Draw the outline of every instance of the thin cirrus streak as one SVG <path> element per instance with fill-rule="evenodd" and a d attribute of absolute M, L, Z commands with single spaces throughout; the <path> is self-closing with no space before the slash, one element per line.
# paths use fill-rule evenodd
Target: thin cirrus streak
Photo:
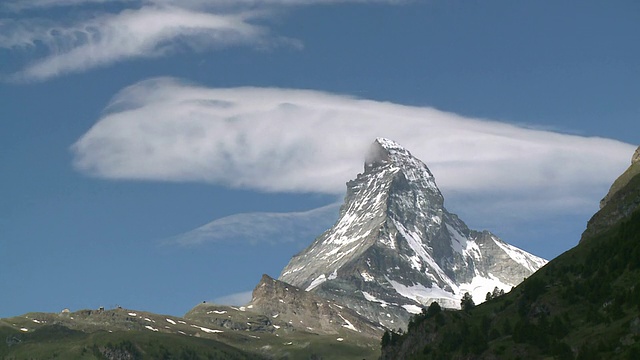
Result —
<path fill-rule="evenodd" d="M 15 73 L 3 75 L 5 80 L 18 82 L 41 81 L 66 74 L 81 72 L 131 59 L 166 56 L 180 50 L 188 49 L 197 52 L 234 46 L 246 46 L 264 48 L 283 46 L 301 48 L 301 41 L 272 34 L 266 25 L 257 25 L 255 21 L 269 19 L 274 8 L 347 2 L 364 3 L 398 3 L 398 1 L 332 0 L 222 0 L 214 1 L 192 0 L 119 0 L 108 2 L 113 8 L 109 11 L 105 10 L 104 0 L 56 0 L 30 1 L 8 1 L 0 6 L 0 17 L 4 11 L 12 15 L 0 20 L 0 47 L 17 52 L 28 49 L 37 49 L 29 54 L 42 54 L 31 59 Z M 72 12 L 76 18 L 53 18 L 47 16 L 47 8 L 85 7 L 92 11 Z M 38 16 L 24 18 L 17 16 L 24 10 L 39 11 Z"/>
<path fill-rule="evenodd" d="M 50 50 L 50 54 L 31 63 L 17 73 L 10 76 L 14 80 L 43 80 L 63 74 L 82 71 L 92 68 L 104 66 L 130 58 L 163 56 L 173 51 L 173 46 L 177 43 L 185 44 L 195 50 L 259 42 L 266 38 L 266 29 L 250 23 L 252 14 L 229 14 L 221 15 L 193 11 L 185 9 L 149 6 L 133 10 L 125 10 L 117 14 L 106 14 L 72 25 L 59 27 L 47 21 L 6 21 L 2 26 L 4 35 L 0 36 L 0 46 L 10 48 L 34 46 L 41 44 Z"/>
<path fill-rule="evenodd" d="M 105 3 L 115 3 L 132 5 L 155 4 L 161 5 L 166 4 L 189 7 L 210 8 L 230 7 L 283 6 L 298 6 L 327 4 L 350 3 L 377 3 L 400 4 L 409 2 L 413 0 L 6 0 L 0 7 L 12 11 L 18 11 L 28 9 L 43 9 L 55 7 L 61 7 L 78 6 Z"/>
<path fill-rule="evenodd" d="M 188 232 L 173 237 L 163 242 L 168 245 L 195 246 L 210 242 L 243 242 L 255 244 L 260 243 L 297 243 L 305 245 L 309 243 L 333 224 L 338 216 L 339 203 L 335 203 L 307 211 L 297 212 L 269 213 L 264 212 L 236 214 L 218 219 Z"/>

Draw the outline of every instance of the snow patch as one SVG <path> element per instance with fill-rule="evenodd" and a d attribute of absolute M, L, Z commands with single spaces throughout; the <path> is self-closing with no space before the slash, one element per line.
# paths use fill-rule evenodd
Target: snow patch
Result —
<path fill-rule="evenodd" d="M 427 306 L 431 304 L 434 300 L 444 307 L 449 308 L 459 308 L 459 301 L 461 297 L 435 286 L 428 288 L 420 284 L 416 284 L 411 286 L 407 286 L 387 278 L 387 279 L 397 293 L 405 297 L 413 300 L 420 304 Z"/>
<path fill-rule="evenodd" d="M 382 304 L 379 306 L 385 307 L 389 305 L 389 303 L 383 300 L 379 299 L 372 295 L 366 292 L 362 291 L 362 293 L 366 300 L 369 301 L 378 303 Z"/>
<path fill-rule="evenodd" d="M 422 308 L 418 306 L 409 304 L 410 305 L 402 305 L 403 308 L 408 312 L 414 314 L 419 314 L 422 312 Z"/>
<path fill-rule="evenodd" d="M 221 333 L 224 331 L 219 330 L 215 330 L 204 327 L 202 327 L 195 325 L 191 325 L 191 327 L 197 328 L 203 331 L 203 332 L 210 333 Z"/>
<path fill-rule="evenodd" d="M 304 269 L 304 266 L 302 266 L 289 270 L 288 271 L 283 273 L 282 276 L 288 275 L 288 274 L 296 272 L 301 270 Z"/>
<path fill-rule="evenodd" d="M 150 326 L 149 327 L 148 325 L 144 327 L 147 328 L 149 330 L 156 332 L 160 331 L 159 330 Z"/>
<path fill-rule="evenodd" d="M 336 269 L 329 275 L 328 280 L 332 280 L 337 278 L 337 269 Z"/>
<path fill-rule="evenodd" d="M 208 311 L 207 314 L 215 313 L 216 314 L 224 314 L 228 312 L 226 311 L 212 310 L 214 311 Z"/>
<path fill-rule="evenodd" d="M 360 275 L 362 275 L 361 276 L 365 282 L 371 282 L 375 280 L 375 278 L 367 272 L 366 271 L 362 271 Z"/>
<path fill-rule="evenodd" d="M 390 234 L 389 237 L 380 237 L 379 241 L 384 245 L 392 249 L 395 249 L 395 242 L 393 238 L 392 238 Z"/>
<path fill-rule="evenodd" d="M 360 332 L 353 324 L 346 319 L 340 314 L 338 314 L 342 319 L 345 323 L 341 326 L 353 331 Z"/>
<path fill-rule="evenodd" d="M 489 273 L 489 277 L 475 276 L 470 283 L 466 283 L 460 284 L 458 293 L 461 297 L 466 292 L 472 295 L 474 303 L 477 304 L 481 303 L 485 301 L 487 292 L 492 292 L 496 286 L 506 292 L 510 291 L 513 285 L 501 282 L 498 278 Z"/>
<path fill-rule="evenodd" d="M 311 283 L 305 290 L 306 291 L 310 291 L 312 290 L 323 283 L 327 280 L 326 276 L 323 274 L 322 274 L 319 276 L 314 280 Z"/>
<path fill-rule="evenodd" d="M 166 321 L 174 325 L 176 325 L 176 322 L 174 320 L 167 318 L 166 317 Z"/>

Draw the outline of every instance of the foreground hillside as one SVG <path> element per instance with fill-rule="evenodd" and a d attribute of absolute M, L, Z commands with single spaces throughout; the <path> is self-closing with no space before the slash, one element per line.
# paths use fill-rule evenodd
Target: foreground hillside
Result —
<path fill-rule="evenodd" d="M 288 323 L 253 312 L 247 307 L 238 308 L 205 303 L 197 306 L 183 317 L 178 317 L 124 309 L 99 310 L 84 310 L 76 312 L 48 313 L 30 313 L 20 316 L 0 320 L 0 359 L 95 359 L 106 360 L 170 359 L 183 360 L 240 359 L 374 359 L 379 356 L 378 340 L 346 329 L 339 332 L 325 335 L 302 331 Z"/>
<path fill-rule="evenodd" d="M 469 306 L 466 311 L 444 311 L 435 306 L 412 319 L 407 334 L 386 333 L 383 339 L 382 359 L 621 359 L 640 359 L 640 174 L 629 178 L 627 170 L 624 181 L 617 181 L 607 197 L 602 209 L 591 219 L 579 245 L 558 257 L 527 279 L 512 291 L 475 307 Z M 630 169 L 640 166 L 636 161 Z"/>

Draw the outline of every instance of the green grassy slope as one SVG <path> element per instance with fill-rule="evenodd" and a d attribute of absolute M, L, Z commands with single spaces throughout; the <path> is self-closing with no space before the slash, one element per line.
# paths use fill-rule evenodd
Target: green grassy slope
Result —
<path fill-rule="evenodd" d="M 31 332 L 25 333 L 4 325 L 0 327 L 0 359 L 63 359 L 67 360 L 82 359 L 128 359 L 132 360 L 153 359 L 182 359 L 186 360 L 231 359 L 263 359 L 262 357 L 244 352 L 230 346 L 214 340 L 182 336 L 172 334 L 137 331 L 124 332 L 118 331 L 113 333 L 102 331 L 90 333 L 74 330 L 58 325 L 49 325 L 41 327 Z"/>
<path fill-rule="evenodd" d="M 199 304 L 183 318 L 125 309 L 95 310 L 83 310 L 71 313 L 30 313 L 20 316 L 0 320 L 0 360 L 9 359 L 107 359 L 111 360 L 156 359 L 317 359 L 334 360 L 375 359 L 381 354 L 376 339 L 365 337 L 351 330 L 345 329 L 333 335 L 319 335 L 295 329 L 288 324 L 242 309 L 211 304 Z"/>
<path fill-rule="evenodd" d="M 640 174 L 628 182 L 589 223 L 589 227 L 579 245 L 556 258 L 509 293 L 475 307 L 468 311 L 441 311 L 438 315 L 424 314 L 415 318 L 407 335 L 393 335 L 385 339 L 381 359 L 640 359 L 640 206 Z M 629 214 L 614 222 L 598 220 L 617 218 L 609 214 Z"/>

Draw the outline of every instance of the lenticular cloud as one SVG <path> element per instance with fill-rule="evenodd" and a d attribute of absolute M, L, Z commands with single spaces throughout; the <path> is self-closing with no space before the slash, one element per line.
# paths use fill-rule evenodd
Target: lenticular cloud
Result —
<path fill-rule="evenodd" d="M 72 147 L 75 168 L 85 174 L 101 178 L 183 182 L 201 182 L 231 187 L 273 192 L 310 192 L 343 195 L 346 182 L 363 170 L 363 162 L 368 148 L 376 137 L 390 138 L 400 143 L 428 165 L 449 204 L 481 227 L 504 228 L 503 219 L 518 223 L 543 218 L 561 218 L 567 215 L 592 213 L 614 179 L 626 166 L 635 146 L 608 139 L 582 137 L 526 128 L 499 122 L 468 118 L 430 108 L 408 106 L 316 91 L 272 88 L 208 88 L 172 78 L 157 78 L 134 84 L 116 94 L 100 119 Z M 216 221 L 206 226 L 176 237 L 177 243 L 197 244 L 216 240 L 210 235 L 230 229 L 224 221 Z M 254 226 L 268 225 L 266 233 L 281 233 L 300 220 L 280 215 L 284 222 L 274 221 L 274 217 L 257 214 L 249 222 Z M 249 241 L 262 242 L 264 238 L 256 238 Z M 292 238 L 300 238 L 294 230 Z"/>
<path fill-rule="evenodd" d="M 202 182 L 269 192 L 311 192 L 337 194 L 344 192 L 344 183 L 361 171 L 364 156 L 369 145 L 377 137 L 387 137 L 399 142 L 430 167 L 443 191 L 462 193 L 526 194 L 524 198 L 556 206 L 579 207 L 597 200 L 616 176 L 625 168 L 633 146 L 609 139 L 584 137 L 526 128 L 499 122 L 468 118 L 426 107 L 414 107 L 316 91 L 272 88 L 207 88 L 171 78 L 157 78 L 135 84 L 120 91 L 112 100 L 101 119 L 72 146 L 75 167 L 83 173 L 102 178 L 187 182 Z"/>

